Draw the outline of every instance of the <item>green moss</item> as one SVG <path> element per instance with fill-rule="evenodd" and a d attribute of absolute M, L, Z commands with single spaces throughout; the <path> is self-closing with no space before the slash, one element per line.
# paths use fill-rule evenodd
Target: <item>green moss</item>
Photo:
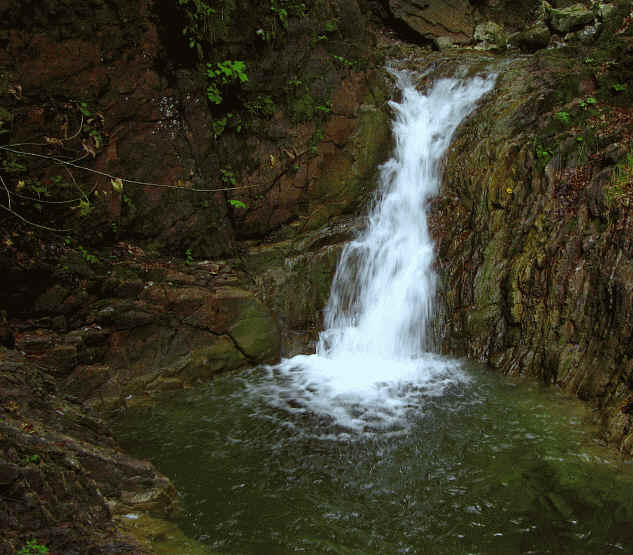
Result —
<path fill-rule="evenodd" d="M 241 313 L 237 322 L 230 329 L 231 336 L 241 351 L 250 359 L 257 362 L 268 362 L 276 360 L 279 356 L 280 336 L 275 320 L 265 306 L 252 298 L 251 301 Z"/>
<path fill-rule="evenodd" d="M 217 338 L 210 345 L 197 348 L 188 355 L 180 373 L 180 375 L 190 380 L 205 380 L 220 372 L 239 368 L 247 363 L 246 357 L 242 353 L 228 337 L 222 336 Z"/>
<path fill-rule="evenodd" d="M 485 250 L 483 263 L 476 275 L 474 285 L 474 298 L 476 305 L 481 306 L 496 305 L 500 304 L 502 298 L 501 287 L 501 277 L 504 275 L 506 262 L 505 258 L 506 230 L 502 229 L 496 233 L 488 243 Z"/>

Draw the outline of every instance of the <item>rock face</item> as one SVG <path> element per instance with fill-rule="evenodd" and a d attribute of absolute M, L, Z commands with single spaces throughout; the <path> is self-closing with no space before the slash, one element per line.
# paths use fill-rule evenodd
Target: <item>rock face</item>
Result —
<path fill-rule="evenodd" d="M 300 218 L 308 218 L 313 229 L 338 213 L 355 211 L 364 190 L 370 190 L 376 163 L 380 161 L 390 137 L 384 126 L 386 88 L 383 73 L 373 68 L 364 18 L 355 0 L 289 6 L 278 13 L 267 5 L 227 2 L 206 14 L 198 13 L 200 2 L 164 4 L 138 0 L 132 2 L 56 3 L 2 3 L 0 33 L 6 44 L 0 56 L 3 137 L 11 143 L 23 143 L 28 136 L 42 139 L 27 154 L 3 151 L 3 158 L 11 158 L 9 188 L 15 213 L 46 227 L 67 229 L 84 246 L 133 235 L 140 247 L 183 255 L 187 249 L 197 258 L 232 256 L 238 239 L 260 237 Z M 68 166 L 61 176 L 38 156 L 76 157 L 87 170 Z M 38 195 L 60 204 L 44 211 L 33 204 Z M 69 190 L 79 187 L 83 205 L 73 204 Z M 236 70 L 221 71 L 237 61 L 243 64 L 239 81 Z M 220 87 L 214 101 L 209 98 L 211 87 Z"/>
<path fill-rule="evenodd" d="M 147 510 L 158 516 L 174 518 L 179 511 L 175 489 L 168 479 L 156 472 L 151 464 L 131 458 L 121 453 L 103 421 L 91 416 L 74 400 L 58 389 L 53 378 L 24 357 L 0 347 L 0 403 L 3 413 L 0 423 L 0 490 L 2 494 L 0 505 L 0 553 L 15 553 L 32 539 L 58 553 L 112 553 L 142 553 L 146 552 L 137 542 L 119 532 L 112 524 L 112 515 L 137 510 Z"/>
<path fill-rule="evenodd" d="M 473 32 L 473 9 L 468 0 L 432 0 L 424 2 L 401 0 L 389 0 L 389 7 L 393 17 L 427 40 L 442 36 L 450 37 L 453 42 L 459 44 L 467 43 L 471 40 Z"/>
<path fill-rule="evenodd" d="M 181 387 L 209 378 L 215 373 L 279 359 L 280 336 L 277 324 L 268 308 L 242 287 L 248 282 L 244 276 L 226 264 L 211 263 L 179 266 L 154 259 L 148 263 L 137 247 L 130 258 L 131 246 L 121 244 L 111 252 L 110 259 L 119 261 L 106 275 L 99 275 L 99 269 L 88 268 L 94 274 L 82 292 L 71 294 L 71 287 L 63 288 L 58 283 L 43 293 L 35 303 L 40 309 L 40 326 L 15 333 L 15 346 L 63 381 L 64 387 L 82 400 L 111 405 L 154 392 Z M 68 308 L 77 296 L 83 296 L 83 306 L 77 307 L 68 316 Z M 64 328 L 56 330 L 46 327 L 59 320 Z"/>
<path fill-rule="evenodd" d="M 269 310 L 257 297 L 271 299 L 271 289 L 259 287 L 260 279 L 239 272 L 242 265 L 249 268 L 262 241 L 302 245 L 320 228 L 357 212 L 375 188 L 378 165 L 386 158 L 391 142 L 387 104 L 389 85 L 380 58 L 375 68 L 363 14 L 355 1 L 291 5 L 276 13 L 267 6 L 223 2 L 223 9 L 199 13 L 200 2 L 166 5 L 139 0 L 132 2 L 56 3 L 2 4 L 2 36 L 8 47 L 0 53 L 3 138 L 15 144 L 38 135 L 43 141 L 27 152 L 0 151 L 4 167 L 11 168 L 6 181 L 15 220 L 2 219 L 0 263 L 11 270 L 3 275 L 3 303 L 10 321 L 2 340 L 35 358 L 83 399 L 121 399 L 121 382 L 127 395 L 188 385 L 220 371 L 277 359 L 280 349 L 278 320 L 315 324 L 316 302 L 288 301 L 288 313 Z M 231 258 L 244 257 L 216 273 L 196 264 L 193 273 L 182 263 L 207 258 Z M 55 229 L 65 226 L 67 236 L 39 238 L 24 220 Z M 243 79 L 234 84 L 219 68 L 243 67 Z M 80 158 L 59 176 L 52 159 Z M 13 320 L 32 313 L 37 322 L 16 324 Z M 223 98 L 219 104 L 208 97 L 213 85 Z M 322 304 L 324 286 L 317 279 L 318 299 Z M 12 226 L 25 225 L 23 234 Z"/>
<path fill-rule="evenodd" d="M 489 363 L 505 372 L 536 375 L 546 382 L 557 384 L 602 409 L 606 436 L 629 454 L 633 453 L 633 422 L 631 415 L 633 361 L 630 350 L 632 312 L 631 291 L 633 252 L 628 204 L 633 185 L 631 170 L 633 119 L 626 90 L 612 84 L 630 80 L 631 26 L 617 36 L 623 19 L 611 21 L 612 31 L 605 36 L 617 37 L 609 68 L 596 66 L 604 44 L 586 52 L 545 51 L 530 59 L 518 59 L 502 67 L 496 92 L 463 127 L 448 155 L 444 194 L 434 205 L 441 271 L 444 278 L 443 294 L 449 316 L 445 347 Z M 585 64 L 570 64 L 570 56 L 588 60 Z"/>
<path fill-rule="evenodd" d="M 356 1 L 290 3 L 216 2 L 91 1 L 14 1 L 0 2 L 0 145 L 23 145 L 0 152 L 7 203 L 2 202 L 0 265 L 0 342 L 12 357 L 6 380 L 22 363 L 18 351 L 50 382 L 49 411 L 30 422 L 36 403 L 15 397 L 29 386 L 21 381 L 0 383 L 0 489 L 16 499 L 12 506 L 0 505 L 0 552 L 14 552 L 35 534 L 56 552 L 128 551 L 143 552 L 114 528 L 110 518 L 127 508 L 146 511 L 171 507 L 176 492 L 151 467 L 120 455 L 104 427 L 81 415 L 88 407 L 106 409 L 152 399 L 157 394 L 211 379 L 215 373 L 278 360 L 280 353 L 304 349 L 319 319 L 336 261 L 339 221 L 348 221 L 373 194 L 377 169 L 391 147 L 387 101 L 390 92 L 382 57 L 373 50 L 364 15 Z M 242 79 L 221 69 L 243 67 Z M 74 425 L 70 413 L 95 432 Z M 23 458 L 36 455 L 40 461 L 27 465 Z M 222 101 L 212 99 L 213 85 Z M 38 432 L 31 437 L 25 423 Z"/>

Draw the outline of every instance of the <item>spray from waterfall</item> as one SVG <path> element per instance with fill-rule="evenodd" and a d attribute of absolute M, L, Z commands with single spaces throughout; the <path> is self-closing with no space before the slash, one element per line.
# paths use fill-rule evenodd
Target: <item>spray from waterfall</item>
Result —
<path fill-rule="evenodd" d="M 333 281 L 330 298 L 325 310 L 324 329 L 320 334 L 316 354 L 296 356 L 268 369 L 268 381 L 256 387 L 269 401 L 285 410 L 326 416 L 347 430 L 405 429 L 407 412 L 418 407 L 422 398 L 440 394 L 450 384 L 466 379 L 457 362 L 430 353 L 429 325 L 433 316 L 436 276 L 433 269 L 434 249 L 427 222 L 428 201 L 438 190 L 441 178 L 441 160 L 458 125 L 474 108 L 478 99 L 493 88 L 495 76 L 467 79 L 437 79 L 425 94 L 416 90 L 413 73 L 393 72 L 403 96 L 400 102 L 390 102 L 394 115 L 395 153 L 381 169 L 381 182 L 377 198 L 364 231 L 344 248 Z"/>

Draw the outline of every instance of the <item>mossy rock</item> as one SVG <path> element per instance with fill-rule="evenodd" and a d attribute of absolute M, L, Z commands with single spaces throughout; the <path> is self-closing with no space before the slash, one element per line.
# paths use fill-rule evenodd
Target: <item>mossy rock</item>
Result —
<path fill-rule="evenodd" d="M 248 360 L 240 350 L 230 338 L 226 336 L 219 336 L 210 345 L 194 349 L 183 361 L 178 364 L 181 368 L 178 375 L 190 381 L 207 380 L 219 372 L 231 370 L 239 368 L 247 364 Z"/>
<path fill-rule="evenodd" d="M 230 328 L 230 335 L 241 352 L 252 361 L 257 363 L 264 362 L 272 362 L 278 360 L 280 352 L 280 333 L 276 323 L 271 314 L 265 306 L 254 299 L 240 314 L 238 321 Z"/>

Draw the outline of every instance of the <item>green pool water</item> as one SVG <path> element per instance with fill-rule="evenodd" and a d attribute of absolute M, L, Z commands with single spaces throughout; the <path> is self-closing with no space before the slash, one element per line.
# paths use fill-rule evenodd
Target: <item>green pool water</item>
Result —
<path fill-rule="evenodd" d="M 152 461 L 179 488 L 186 513 L 179 526 L 190 536 L 217 553 L 380 553 L 477 554 L 550 553 L 554 554 L 633 553 L 633 465 L 598 444 L 586 408 L 552 388 L 506 379 L 473 365 L 465 369 L 471 380 L 451 385 L 441 395 L 421 397 L 409 412 L 407 429 L 352 434 L 334 425 L 326 416 L 312 417 L 311 412 L 276 406 L 252 391 L 252 384 L 271 379 L 264 368 L 223 376 L 208 385 L 164 397 L 152 408 L 131 410 L 117 422 L 116 433 L 126 451 Z"/>

